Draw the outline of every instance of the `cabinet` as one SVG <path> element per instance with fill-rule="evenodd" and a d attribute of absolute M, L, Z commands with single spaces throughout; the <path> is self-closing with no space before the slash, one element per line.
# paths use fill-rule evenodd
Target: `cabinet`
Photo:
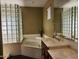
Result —
<path fill-rule="evenodd" d="M 42 53 L 43 59 L 52 59 L 48 52 L 49 48 L 45 45 L 43 41 L 42 42 Z"/>

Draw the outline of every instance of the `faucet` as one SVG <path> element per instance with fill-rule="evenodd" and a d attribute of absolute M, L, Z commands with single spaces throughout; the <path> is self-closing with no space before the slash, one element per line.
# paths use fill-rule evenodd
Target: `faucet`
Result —
<path fill-rule="evenodd" d="M 55 38 L 59 41 L 62 41 L 61 37 L 56 35 L 54 35 L 53 38 Z"/>

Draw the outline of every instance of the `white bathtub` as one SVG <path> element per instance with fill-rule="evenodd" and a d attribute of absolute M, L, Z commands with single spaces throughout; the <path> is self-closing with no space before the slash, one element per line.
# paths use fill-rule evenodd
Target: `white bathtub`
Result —
<path fill-rule="evenodd" d="M 41 39 L 42 39 L 39 34 L 37 35 L 38 34 L 34 34 L 30 35 L 24 35 L 24 39 L 22 44 L 21 47 L 22 52 L 21 50 L 22 54 L 23 55 L 33 57 L 39 59 L 41 59 Z"/>

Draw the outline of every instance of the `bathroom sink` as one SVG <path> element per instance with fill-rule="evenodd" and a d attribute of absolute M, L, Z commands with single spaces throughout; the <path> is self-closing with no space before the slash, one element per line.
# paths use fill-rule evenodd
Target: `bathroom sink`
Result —
<path fill-rule="evenodd" d="M 49 37 L 47 40 L 47 38 L 43 40 L 42 40 L 46 46 L 50 49 L 54 48 L 65 47 L 69 46 L 69 44 L 64 41 L 59 41 L 54 38 L 50 39 Z"/>

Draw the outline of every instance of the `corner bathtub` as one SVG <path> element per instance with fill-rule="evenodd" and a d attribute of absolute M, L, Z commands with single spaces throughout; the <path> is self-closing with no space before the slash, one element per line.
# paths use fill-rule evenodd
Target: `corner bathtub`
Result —
<path fill-rule="evenodd" d="M 22 43 L 21 48 L 22 52 L 21 50 L 22 54 L 22 55 L 32 57 L 37 59 L 41 59 L 41 39 L 42 39 L 39 34 L 37 35 L 33 34 L 35 35 L 31 34 L 33 35 L 26 35 L 25 34 L 24 39 Z"/>

